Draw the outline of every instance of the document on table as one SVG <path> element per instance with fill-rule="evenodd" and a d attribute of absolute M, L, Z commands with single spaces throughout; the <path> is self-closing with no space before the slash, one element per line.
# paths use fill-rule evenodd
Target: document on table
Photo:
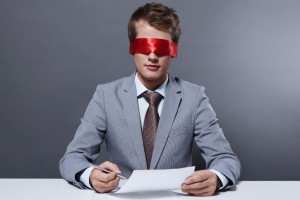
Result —
<path fill-rule="evenodd" d="M 176 169 L 151 170 L 134 170 L 130 177 L 124 185 L 117 191 L 114 193 L 123 193 L 138 192 L 153 191 L 172 190 L 181 188 L 181 186 L 185 179 L 192 175 L 194 171 L 195 167 L 188 167 Z"/>

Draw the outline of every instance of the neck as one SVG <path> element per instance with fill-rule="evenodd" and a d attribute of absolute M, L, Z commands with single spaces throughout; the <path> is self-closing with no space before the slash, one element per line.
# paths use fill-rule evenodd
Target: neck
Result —
<path fill-rule="evenodd" d="M 152 80 L 154 81 L 149 80 L 145 80 L 139 76 L 139 75 L 138 73 L 138 77 L 141 83 L 149 90 L 153 91 L 157 89 L 157 88 L 163 84 L 167 77 L 166 75 L 163 79 L 159 80 Z"/>
<path fill-rule="evenodd" d="M 156 82 L 150 83 L 152 82 L 148 83 L 150 82 L 144 83 L 142 84 L 149 90 L 153 91 L 157 89 L 163 82 L 164 81 L 160 82 Z"/>

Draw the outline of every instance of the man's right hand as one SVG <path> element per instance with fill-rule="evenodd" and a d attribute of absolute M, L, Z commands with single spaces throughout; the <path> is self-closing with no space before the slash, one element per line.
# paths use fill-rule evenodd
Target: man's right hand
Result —
<path fill-rule="evenodd" d="M 90 175 L 90 183 L 93 188 L 98 192 L 103 193 L 109 192 L 113 190 L 118 186 L 120 179 L 121 178 L 116 175 L 122 173 L 116 165 L 110 162 L 107 161 L 98 166 L 100 166 L 102 168 L 104 168 L 112 172 L 113 173 L 106 173 L 98 169 L 93 169 Z"/>

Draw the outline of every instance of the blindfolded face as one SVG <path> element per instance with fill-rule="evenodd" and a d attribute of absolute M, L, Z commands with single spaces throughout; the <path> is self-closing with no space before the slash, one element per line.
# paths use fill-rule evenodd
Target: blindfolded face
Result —
<path fill-rule="evenodd" d="M 177 55 L 178 47 L 177 43 L 175 43 L 169 40 L 164 39 L 152 38 L 137 38 L 130 41 L 130 48 L 129 52 L 133 55 L 137 53 L 146 54 L 154 53 L 158 55 L 167 55 L 172 57 L 176 57 Z"/>

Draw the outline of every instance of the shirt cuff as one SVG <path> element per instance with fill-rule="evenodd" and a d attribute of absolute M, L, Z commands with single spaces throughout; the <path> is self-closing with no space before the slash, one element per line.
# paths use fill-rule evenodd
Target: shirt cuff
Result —
<path fill-rule="evenodd" d="M 91 189 L 93 189 L 91 185 L 90 184 L 89 178 L 91 173 L 93 169 L 93 167 L 91 167 L 87 168 L 81 175 L 80 178 L 80 182 L 86 186 L 87 187 Z"/>
<path fill-rule="evenodd" d="M 226 187 L 227 186 L 229 181 L 228 180 L 223 174 L 216 170 L 212 169 L 209 170 L 211 171 L 217 175 L 220 180 L 222 184 L 223 185 L 219 188 L 217 189 L 220 190 Z"/>

